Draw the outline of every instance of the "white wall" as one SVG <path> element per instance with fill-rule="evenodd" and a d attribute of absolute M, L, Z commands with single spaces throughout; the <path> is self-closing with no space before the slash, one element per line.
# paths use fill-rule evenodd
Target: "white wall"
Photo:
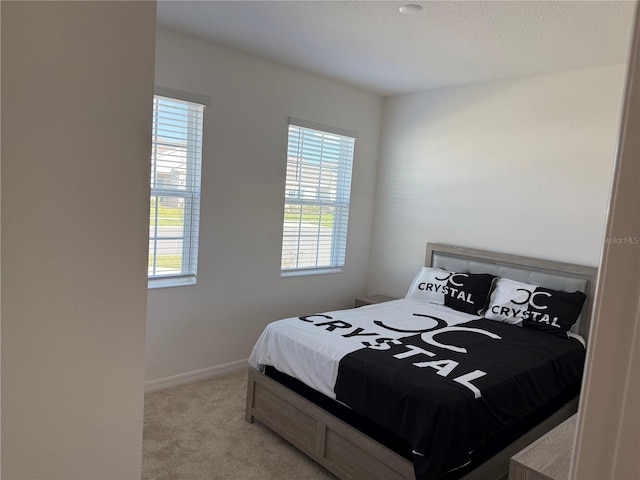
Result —
<path fill-rule="evenodd" d="M 150 290 L 148 301 L 147 344 L 147 380 L 156 385 L 171 376 L 226 366 L 247 358 L 256 339 L 266 323 L 283 317 L 352 306 L 354 296 L 364 293 L 368 266 L 382 98 L 339 83 L 263 61 L 171 32 L 160 30 L 157 37 L 156 84 L 209 96 L 210 104 L 205 110 L 198 282 L 196 286 Z M 288 115 L 295 117 L 358 131 L 352 186 L 352 196 L 345 272 L 340 274 L 290 278 L 280 278 L 280 258 Z"/>
<path fill-rule="evenodd" d="M 426 242 L 441 242 L 595 266 L 599 260 L 603 239 L 605 216 L 619 121 L 625 70 L 623 65 L 617 65 L 391 97 L 385 101 L 371 263 L 368 292 L 403 296 L 414 274 L 423 263 Z"/>
<path fill-rule="evenodd" d="M 146 296 L 146 270 L 149 162 L 155 26 L 155 2 L 2 2 L 2 407 L 2 479 L 140 479 L 141 464 Z"/>

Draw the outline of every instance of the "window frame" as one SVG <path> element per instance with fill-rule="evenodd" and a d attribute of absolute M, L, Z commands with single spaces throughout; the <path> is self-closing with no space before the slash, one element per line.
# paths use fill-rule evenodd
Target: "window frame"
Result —
<path fill-rule="evenodd" d="M 291 117 L 288 119 L 287 138 L 287 162 L 284 197 L 284 207 L 281 252 L 281 277 L 288 277 L 335 273 L 343 273 L 346 262 L 347 235 L 353 165 L 355 157 L 355 145 L 358 134 L 354 131 L 330 126 L 297 118 Z M 340 137 L 341 148 L 348 148 L 349 158 L 343 158 L 341 152 L 338 169 L 339 173 L 335 182 L 335 200 L 331 201 L 321 198 L 320 190 L 327 187 L 323 184 L 318 183 L 317 198 L 313 199 L 300 194 L 300 189 L 291 188 L 290 177 L 301 175 L 299 168 L 294 172 L 290 172 L 293 163 L 291 158 L 295 157 L 298 163 L 306 161 L 300 158 L 300 152 L 296 155 L 292 155 L 291 148 L 291 142 L 292 128 L 297 128 L 305 135 L 304 131 L 316 131 L 323 135 L 332 135 Z M 302 207 L 307 206 L 313 206 L 334 208 L 334 216 L 331 234 L 331 246 L 329 256 L 329 264 L 318 265 L 321 234 L 319 230 L 316 234 L 316 264 L 290 267 L 284 267 L 285 259 L 285 244 L 287 237 L 295 238 L 295 235 L 287 235 L 285 228 L 287 223 L 287 206 L 300 206 L 300 219 L 298 223 L 298 241 L 295 251 L 295 261 L 300 262 L 300 234 L 302 223 Z M 322 159 L 317 169 L 322 172 L 322 161 L 330 161 Z M 293 191 L 298 192 L 298 196 L 292 195 Z M 320 229 L 321 217 L 317 228 Z"/>
<path fill-rule="evenodd" d="M 154 113 L 152 123 L 152 152 L 151 157 L 150 180 L 149 249 L 148 255 L 149 262 L 153 261 L 153 268 L 156 269 L 158 254 L 157 245 L 159 240 L 182 240 L 181 263 L 181 272 L 162 275 L 152 275 L 150 265 L 148 265 L 148 289 L 190 285 L 197 284 L 198 246 L 200 223 L 199 214 L 201 190 L 201 174 L 204 114 L 209 100 L 205 96 L 181 91 L 164 87 L 156 86 L 154 90 Z M 198 121 L 199 132 L 194 133 L 192 129 L 187 128 L 185 149 L 186 155 L 185 189 L 153 186 L 153 182 L 157 177 L 157 145 L 162 144 L 157 140 L 156 114 L 156 101 L 158 97 L 181 103 L 192 108 L 194 105 L 200 109 Z M 189 218 L 188 228 L 183 228 L 182 234 L 175 237 L 158 237 L 158 201 L 159 197 L 172 197 L 183 201 L 183 219 Z M 151 212 L 151 201 L 155 196 L 155 217 L 152 223 Z M 155 241 L 155 246 L 152 251 L 151 246 Z"/>

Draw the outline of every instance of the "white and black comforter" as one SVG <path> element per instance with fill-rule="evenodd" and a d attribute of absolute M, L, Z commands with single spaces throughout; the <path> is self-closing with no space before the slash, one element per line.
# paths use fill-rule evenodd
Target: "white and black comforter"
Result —
<path fill-rule="evenodd" d="M 529 415 L 548 402 L 574 397 L 579 391 L 585 353 L 584 346 L 575 338 L 563 339 L 540 332 L 455 311 L 444 306 L 408 299 L 404 299 L 371 306 L 286 319 L 269 324 L 257 342 L 250 358 L 250 365 L 257 369 L 270 365 L 345 405 L 402 439 L 411 446 L 417 480 L 437 479 L 469 462 L 473 451 L 508 426 L 510 422 Z"/>

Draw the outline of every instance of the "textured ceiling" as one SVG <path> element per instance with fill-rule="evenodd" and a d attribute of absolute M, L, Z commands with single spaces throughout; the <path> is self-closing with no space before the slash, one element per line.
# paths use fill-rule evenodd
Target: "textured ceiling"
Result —
<path fill-rule="evenodd" d="M 346 82 L 385 96 L 450 86 L 578 68 L 626 62 L 635 2 L 629 1 L 346 1 L 177 1 L 159 0 L 158 5 L 158 25 L 188 34 L 265 59 Z M 406 2 L 423 5 L 422 13 L 404 16 L 397 9 Z"/>

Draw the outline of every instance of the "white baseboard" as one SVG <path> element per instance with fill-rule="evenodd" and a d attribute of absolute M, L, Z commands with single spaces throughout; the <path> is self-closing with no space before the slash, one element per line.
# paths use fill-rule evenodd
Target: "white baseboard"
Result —
<path fill-rule="evenodd" d="M 144 382 L 144 391 L 147 393 L 196 381 L 204 380 L 210 378 L 226 374 L 234 373 L 248 367 L 248 359 L 244 359 L 238 361 L 180 374 Z"/>

